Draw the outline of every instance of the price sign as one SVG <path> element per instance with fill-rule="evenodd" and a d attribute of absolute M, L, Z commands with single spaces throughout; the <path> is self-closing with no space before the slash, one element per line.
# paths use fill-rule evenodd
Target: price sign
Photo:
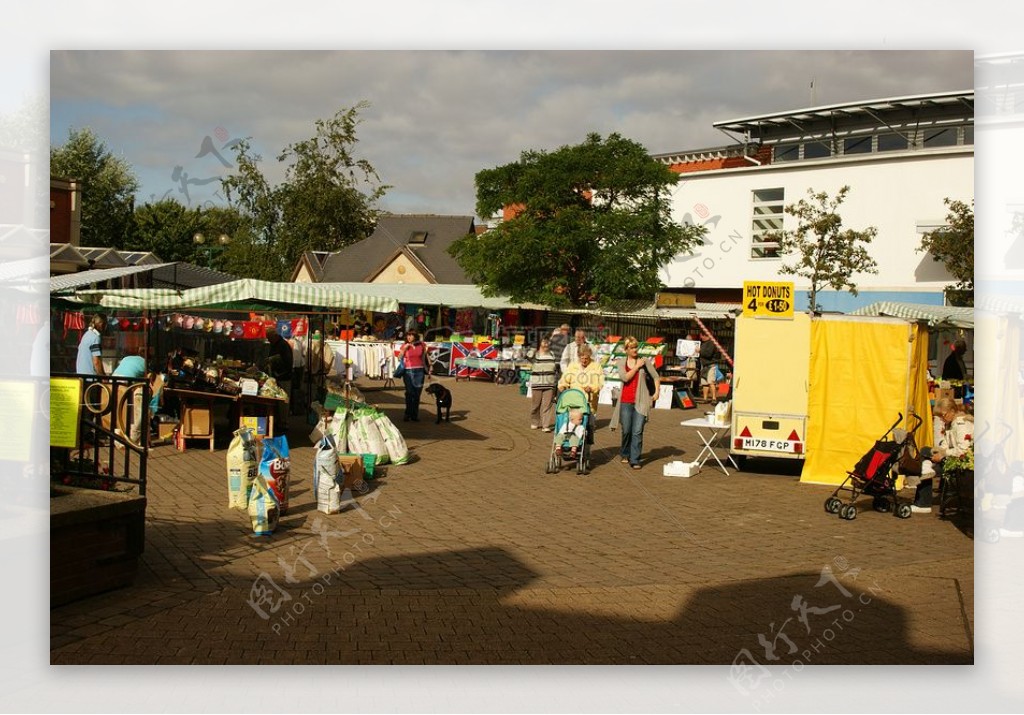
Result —
<path fill-rule="evenodd" d="M 752 317 L 793 319 L 794 307 L 794 284 L 790 282 L 766 282 L 744 281 L 743 315 Z"/>

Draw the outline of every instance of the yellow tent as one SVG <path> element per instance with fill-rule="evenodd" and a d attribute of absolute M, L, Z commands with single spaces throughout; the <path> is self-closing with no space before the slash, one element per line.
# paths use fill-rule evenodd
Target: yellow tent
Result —
<path fill-rule="evenodd" d="M 806 457 L 801 476 L 802 482 L 838 485 L 846 479 L 846 474 L 903 413 L 904 420 L 900 427 L 913 427 L 917 420 L 907 418 L 911 409 L 925 420 L 914 435 L 920 446 L 932 445 L 932 415 L 928 392 L 927 332 L 923 326 L 900 319 L 845 316 L 819 316 L 812 321 Z"/>

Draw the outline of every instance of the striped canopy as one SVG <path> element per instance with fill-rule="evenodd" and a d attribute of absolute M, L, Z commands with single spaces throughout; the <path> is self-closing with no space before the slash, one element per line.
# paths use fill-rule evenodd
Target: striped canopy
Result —
<path fill-rule="evenodd" d="M 875 302 L 851 312 L 850 315 L 873 316 L 885 316 L 896 317 L 919 322 L 924 322 L 933 327 L 949 326 L 968 329 L 974 329 L 974 308 L 968 307 L 941 306 L 894 302 Z"/>
<path fill-rule="evenodd" d="M 375 296 L 339 289 L 330 284 L 269 282 L 252 279 L 243 279 L 230 282 L 178 291 L 171 289 L 115 289 L 100 291 L 79 291 L 74 295 L 80 301 L 111 309 L 159 310 L 166 311 L 202 308 L 221 308 L 265 306 L 269 309 L 285 308 L 298 312 L 311 309 L 318 311 L 347 309 L 380 312 L 395 312 L 400 305 L 394 297 Z"/>

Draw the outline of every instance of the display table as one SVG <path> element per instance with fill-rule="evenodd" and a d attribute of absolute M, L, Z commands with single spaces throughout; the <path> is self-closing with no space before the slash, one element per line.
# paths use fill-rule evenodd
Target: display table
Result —
<path fill-rule="evenodd" d="M 454 362 L 457 368 L 467 368 L 467 374 L 461 378 L 456 370 L 456 382 L 461 379 L 472 380 L 473 370 L 481 371 L 493 380 L 496 384 L 515 383 L 517 370 L 521 367 L 530 367 L 530 362 L 521 362 L 511 359 L 507 359 L 473 357 L 455 358 Z"/>
<path fill-rule="evenodd" d="M 244 417 L 265 418 L 267 423 L 267 435 L 274 435 L 274 412 L 283 400 L 252 395 L 234 395 L 190 390 L 179 388 L 165 388 L 166 394 L 175 396 L 179 399 L 181 419 L 180 432 L 183 439 L 208 440 L 210 452 L 214 451 L 215 404 L 219 403 L 227 406 L 229 413 L 229 423 L 242 427 Z"/>
<path fill-rule="evenodd" d="M 695 429 L 704 444 L 703 448 L 695 460 L 698 464 L 700 469 L 709 458 L 713 458 L 727 477 L 729 473 L 715 449 L 721 450 L 722 446 L 716 446 L 716 442 L 720 440 L 723 433 L 728 433 L 731 429 L 730 424 L 722 425 L 716 424 L 706 417 L 692 419 L 683 421 L 679 425 Z M 726 446 L 725 457 L 737 471 L 739 468 L 729 453 Z"/>

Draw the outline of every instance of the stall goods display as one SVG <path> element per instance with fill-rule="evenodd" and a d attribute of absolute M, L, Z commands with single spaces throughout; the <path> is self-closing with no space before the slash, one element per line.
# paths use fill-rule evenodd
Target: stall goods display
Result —
<path fill-rule="evenodd" d="M 263 447 L 258 470 L 259 476 L 263 478 L 273 491 L 279 505 L 280 515 L 287 514 L 289 503 L 290 454 L 286 436 L 268 437 L 263 439 L 262 443 Z"/>
<path fill-rule="evenodd" d="M 273 534 L 277 527 L 280 514 L 278 500 L 262 475 L 257 474 L 249 497 L 248 508 L 254 536 L 268 536 Z"/>
<path fill-rule="evenodd" d="M 257 472 L 258 459 L 256 443 L 250 429 L 240 429 L 235 432 L 229 447 L 227 456 L 228 502 L 229 508 L 245 511 L 248 507 L 250 494 Z"/>
<path fill-rule="evenodd" d="M 341 486 L 339 482 L 340 466 L 338 461 L 336 445 L 332 437 L 328 435 L 323 437 L 317 445 L 314 463 L 314 476 L 313 481 L 318 511 L 328 514 L 335 514 L 341 512 Z"/>

